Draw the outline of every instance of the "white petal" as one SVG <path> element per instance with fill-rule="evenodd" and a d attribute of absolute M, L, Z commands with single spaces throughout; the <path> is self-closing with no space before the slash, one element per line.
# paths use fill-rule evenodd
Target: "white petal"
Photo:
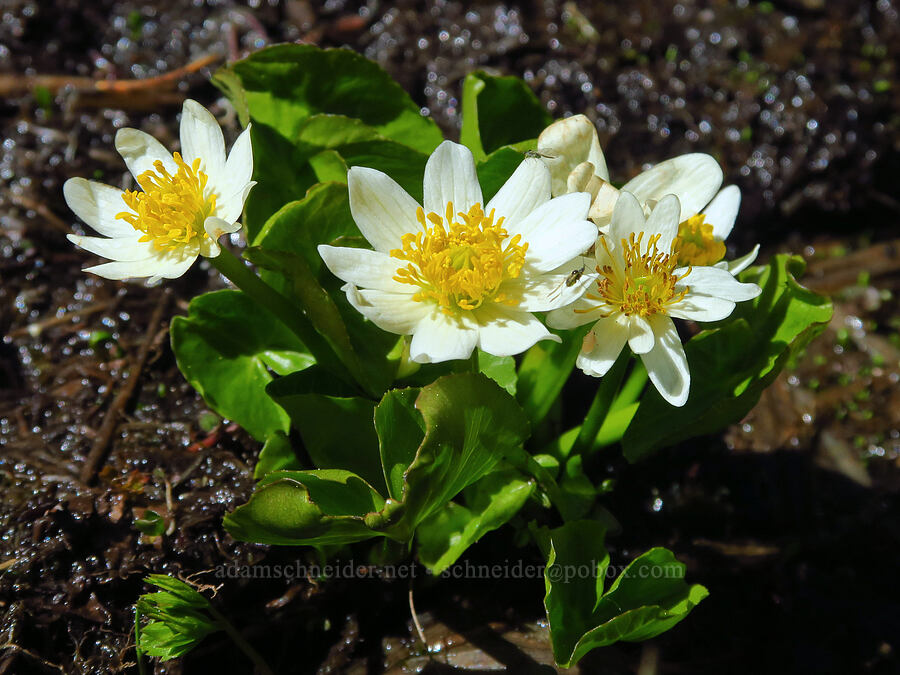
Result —
<path fill-rule="evenodd" d="M 628 345 L 635 354 L 642 354 L 646 353 L 652 349 L 655 343 L 655 337 L 649 322 L 641 317 L 637 316 L 631 316 L 628 321 Z"/>
<path fill-rule="evenodd" d="M 118 213 L 132 211 L 124 202 L 122 191 L 113 187 L 81 178 L 71 178 L 64 183 L 63 190 L 65 199 L 68 205 L 77 216 L 100 234 L 112 237 L 122 237 L 133 235 L 136 231 L 130 224 L 115 217 Z"/>
<path fill-rule="evenodd" d="M 593 348 L 588 352 L 581 352 L 576 360 L 576 365 L 586 374 L 597 377 L 602 376 L 612 367 L 622 350 L 628 337 L 627 317 L 621 314 L 600 319 L 595 325 L 586 340 L 593 340 Z"/>
<path fill-rule="evenodd" d="M 504 217 L 504 226 L 508 232 L 511 225 L 521 222 L 534 210 L 550 200 L 550 175 L 548 170 L 538 158 L 526 158 L 491 200 L 485 208 L 485 213 L 490 214 L 492 210 L 496 210 L 495 218 Z"/>
<path fill-rule="evenodd" d="M 352 284 L 348 283 L 342 288 L 345 292 L 349 302 L 358 311 L 380 328 L 388 332 L 403 335 L 413 334 L 417 326 L 427 315 L 433 311 L 433 307 L 425 303 L 412 300 L 412 294 L 391 293 L 373 289 L 358 289 Z"/>
<path fill-rule="evenodd" d="M 596 302 L 582 298 L 571 304 L 549 312 L 546 317 L 546 324 L 554 329 L 568 330 L 598 320 L 599 316 L 608 309 L 605 305 L 600 305 Z"/>
<path fill-rule="evenodd" d="M 415 330 L 410 346 L 410 357 L 412 361 L 420 363 L 434 363 L 457 359 L 465 359 L 470 356 L 478 341 L 478 329 L 471 320 L 447 316 L 434 308 L 431 313 L 420 321 Z"/>
<path fill-rule="evenodd" d="M 243 186 L 238 192 L 227 194 L 221 194 L 217 199 L 215 212 L 219 218 L 232 223 L 240 219 L 243 212 L 244 204 L 252 188 L 256 185 L 256 181 L 251 181 Z"/>
<path fill-rule="evenodd" d="M 646 220 L 641 206 L 636 197 L 630 193 L 621 191 L 615 205 L 610 226 L 610 237 L 608 242 L 610 249 L 617 252 L 617 260 L 623 265 L 621 252 L 623 240 L 627 242 L 632 234 L 637 234 L 646 230 Z"/>
<path fill-rule="evenodd" d="M 727 270 L 733 275 L 737 275 L 751 265 L 756 260 L 760 247 L 758 243 L 750 253 L 727 263 Z"/>
<path fill-rule="evenodd" d="M 569 285 L 571 271 L 564 274 L 546 274 L 521 280 L 518 279 L 504 284 L 503 289 L 512 296 L 521 299 L 516 308 L 526 311 L 550 311 L 570 304 L 582 296 L 585 291 L 596 279 L 596 274 L 589 274 L 582 270 L 582 275 Z M 576 265 L 574 271 L 580 270 Z"/>
<path fill-rule="evenodd" d="M 105 278 L 117 280 L 142 277 L 175 278 L 180 277 L 197 258 L 197 252 L 192 255 L 156 257 L 147 258 L 143 260 L 120 262 L 110 262 L 82 270 Z"/>
<path fill-rule="evenodd" d="M 729 185 L 720 191 L 703 211 L 706 223 L 711 225 L 713 234 L 718 240 L 725 240 L 732 230 L 739 210 L 741 199 L 740 189 L 735 185 Z"/>
<path fill-rule="evenodd" d="M 674 194 L 680 199 L 681 207 L 680 222 L 700 212 L 702 208 L 708 204 L 721 185 L 723 177 L 722 171 L 715 159 L 709 155 L 698 153 L 690 153 L 660 163 L 629 181 L 622 189 L 635 195 L 641 204 L 645 204 L 649 201 L 657 201 L 667 194 Z"/>
<path fill-rule="evenodd" d="M 470 150 L 464 146 L 450 141 L 443 141 L 427 160 L 424 177 L 424 207 L 427 214 L 433 212 L 442 217 L 444 216 L 448 203 L 452 203 L 454 213 L 468 211 L 470 207 L 476 204 L 483 204 L 482 194 L 475 170 L 474 158 Z"/>
<path fill-rule="evenodd" d="M 741 283 L 727 270 L 709 266 L 690 268 L 690 273 L 678 281 L 677 288 L 690 287 L 691 294 L 698 294 L 716 297 L 734 301 L 742 301 L 756 298 L 761 292 L 760 286 L 752 283 Z M 689 268 L 677 268 L 673 273 L 680 277 L 686 273 Z"/>
<path fill-rule="evenodd" d="M 585 219 L 591 197 L 586 193 L 575 193 L 555 198 L 532 211 L 526 219 L 517 225 L 512 225 L 508 230 L 510 236 L 521 234 L 523 242 L 529 243 L 526 258 L 534 268 L 543 271 L 549 271 L 570 260 L 586 252 L 595 242 L 598 234 L 596 225 Z"/>
<path fill-rule="evenodd" d="M 137 233 L 132 230 L 131 236 L 119 238 L 110 238 L 88 237 L 71 234 L 67 235 L 68 240 L 78 246 L 94 254 L 117 261 L 131 261 L 142 260 L 156 254 L 151 241 L 140 242 Z"/>
<path fill-rule="evenodd" d="M 674 406 L 683 406 L 688 398 L 690 383 L 690 375 L 684 349 L 672 320 L 664 314 L 655 314 L 650 320 L 657 339 L 654 348 L 641 357 L 650 379 L 664 399 Z"/>
<path fill-rule="evenodd" d="M 129 170 L 136 179 L 147 170 L 154 170 L 155 161 L 161 161 L 166 170 L 172 174 L 176 173 L 178 168 L 172 156 L 159 141 L 143 131 L 130 128 L 118 129 L 115 139 L 115 147 L 123 158 Z"/>
<path fill-rule="evenodd" d="M 330 271 L 340 279 L 358 286 L 403 294 L 413 294 L 417 287 L 395 281 L 393 277 L 403 262 L 381 252 L 355 248 L 320 245 L 317 250 Z"/>
<path fill-rule="evenodd" d="M 575 167 L 587 161 L 593 165 L 595 175 L 604 180 L 609 180 L 608 170 L 593 123 L 585 115 L 576 115 L 555 122 L 546 128 L 538 137 L 537 149 L 543 156 L 543 160 L 551 171 L 552 183 L 552 195 L 557 196 L 566 194 L 568 176 Z"/>
<path fill-rule="evenodd" d="M 479 324 L 478 335 L 478 345 L 483 351 L 496 356 L 511 356 L 523 352 L 539 341 L 547 339 L 561 342 L 560 338 L 552 334 L 530 313 L 518 311 L 495 304 L 491 304 L 481 308 L 476 312 Z"/>
<path fill-rule="evenodd" d="M 243 207 L 244 200 L 253 184 L 251 180 L 253 169 L 253 159 L 250 130 L 249 124 L 236 139 L 225 163 L 224 172 L 219 181 L 213 187 L 222 200 L 240 199 L 239 214 Z M 221 206 L 225 211 L 225 204 Z M 234 216 L 234 220 L 240 216 Z"/>
<path fill-rule="evenodd" d="M 402 235 L 423 230 L 415 217 L 419 204 L 392 179 L 382 172 L 366 167 L 352 167 L 348 173 L 349 198 L 351 213 L 360 231 L 376 250 L 387 253 L 393 249 L 400 248 Z"/>
<path fill-rule="evenodd" d="M 690 293 L 679 302 L 669 307 L 668 314 L 673 317 L 697 321 L 716 321 L 729 317 L 735 307 L 735 301 L 716 297 Z"/>
<path fill-rule="evenodd" d="M 668 253 L 671 249 L 673 241 L 678 232 L 680 208 L 679 200 L 675 195 L 671 194 L 663 197 L 655 206 L 649 216 L 646 223 L 646 234 L 643 241 L 646 242 L 651 234 L 661 234 L 660 238 L 657 244 L 658 251 Z"/>
<path fill-rule="evenodd" d="M 216 186 L 221 184 L 224 178 L 225 160 L 226 162 L 224 137 L 218 122 L 208 110 L 194 100 L 188 99 L 184 101 L 180 126 L 181 155 L 187 164 L 191 166 L 195 159 L 201 159 L 201 170 L 207 174 L 212 185 Z"/>
<path fill-rule="evenodd" d="M 235 222 L 231 222 L 218 217 L 211 216 L 205 219 L 204 224 L 204 228 L 209 237 L 214 241 L 223 235 L 232 233 L 240 230 L 242 224 Z"/>

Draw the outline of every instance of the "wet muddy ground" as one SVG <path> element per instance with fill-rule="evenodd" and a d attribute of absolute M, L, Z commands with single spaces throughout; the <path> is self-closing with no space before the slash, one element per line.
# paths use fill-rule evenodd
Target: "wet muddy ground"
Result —
<path fill-rule="evenodd" d="M 835 318 L 826 333 L 778 379 L 747 418 L 719 436 L 691 441 L 632 467 L 610 450 L 594 468 L 618 481 L 607 504 L 624 529 L 609 541 L 614 564 L 656 544 L 671 547 L 712 595 L 682 625 L 650 643 L 609 647 L 584 660 L 587 673 L 900 673 L 898 607 L 900 456 L 900 238 L 896 177 L 900 163 L 900 85 L 897 80 L 900 27 L 895 2 L 777 2 L 481 3 L 222 2 L 99 2 L 3 0 L 0 30 L 0 334 L 0 673 L 134 671 L 132 607 L 147 572 L 167 572 L 215 584 L 214 568 L 225 563 L 290 563 L 306 552 L 236 544 L 222 531 L 221 516 L 248 496 L 257 447 L 241 430 L 211 414 L 178 372 L 166 339 L 167 318 L 184 311 L 190 297 L 224 283 L 201 264 L 163 290 L 115 283 L 83 275 L 89 256 L 68 244 L 64 233 L 82 230 L 62 201 L 61 184 L 75 174 L 126 185 L 111 139 L 121 126 L 138 126 L 175 148 L 178 107 L 187 94 L 212 107 L 232 139 L 238 131 L 233 114 L 206 80 L 216 65 L 271 42 L 294 40 L 352 47 L 379 61 L 454 138 L 459 124 L 460 77 L 476 66 L 525 77 L 554 115 L 583 111 L 597 122 L 614 180 L 625 180 L 649 163 L 684 152 L 710 151 L 744 192 L 742 213 L 731 242 L 738 251 L 762 241 L 764 256 L 789 250 L 809 258 L 807 285 L 835 297 Z M 416 580 L 415 599 L 433 653 L 424 652 L 410 623 L 407 580 L 346 581 L 227 580 L 214 600 L 281 673 L 546 671 L 551 659 L 541 615 L 542 581 Z M 157 672 L 249 672 L 242 655 L 223 637 L 213 635 L 188 659 L 150 667 Z M 538 559 L 498 532 L 471 549 L 469 562 Z M 152 541 L 135 530 L 132 521 L 148 507 L 166 516 L 168 533 Z M 79 479 L 91 448 L 99 442 L 106 450 L 90 485 Z M 120 411 L 115 400 L 132 373 L 137 388 Z"/>

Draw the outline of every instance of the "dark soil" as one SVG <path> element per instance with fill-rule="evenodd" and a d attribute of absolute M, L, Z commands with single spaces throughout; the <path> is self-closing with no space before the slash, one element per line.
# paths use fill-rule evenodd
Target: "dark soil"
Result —
<path fill-rule="evenodd" d="M 116 2 L 4 0 L 0 30 L 0 224 L 0 536 L 0 673 L 109 673 L 135 669 L 132 608 L 148 572 L 164 572 L 222 586 L 213 600 L 280 673 L 449 672 L 544 672 L 551 661 L 542 615 L 542 580 L 416 580 L 415 598 L 433 654 L 424 653 L 412 636 L 406 580 L 217 580 L 214 569 L 223 564 L 306 562 L 309 551 L 237 544 L 222 530 L 221 517 L 250 494 L 257 445 L 237 427 L 214 417 L 177 371 L 163 324 L 149 331 L 150 316 L 162 301 L 166 317 L 183 312 L 190 297 L 225 283 L 202 264 L 163 289 L 109 282 L 80 273 L 91 257 L 66 242 L 65 232 L 83 230 L 61 198 L 64 179 L 83 175 L 123 186 L 124 166 L 111 148 L 118 127 L 138 126 L 175 148 L 179 103 L 189 95 L 212 107 L 232 140 L 238 131 L 234 115 L 207 81 L 210 67 L 184 74 L 170 87 L 97 95 L 83 79 L 151 79 L 210 54 L 231 59 L 270 42 L 304 40 L 327 46 L 348 45 L 382 64 L 453 138 L 458 133 L 460 78 L 473 67 L 524 76 L 555 116 L 583 111 L 597 122 L 614 180 L 625 180 L 647 164 L 687 151 L 711 152 L 745 193 L 741 216 L 731 242 L 738 252 L 761 240 L 765 255 L 787 249 L 810 258 L 806 284 L 835 296 L 836 316 L 826 333 L 766 393 L 755 411 L 720 437 L 697 439 L 631 467 L 611 448 L 594 469 L 618 482 L 606 503 L 623 527 L 608 543 L 617 565 L 655 545 L 667 546 L 688 563 L 690 579 L 707 585 L 712 595 L 679 627 L 649 643 L 608 647 L 583 661 L 587 673 L 899 673 L 900 597 L 894 577 L 900 566 L 900 388 L 900 268 L 896 179 L 900 161 L 899 24 L 895 2 L 726 2 L 536 3 L 310 3 L 293 0 Z M 251 666 L 224 636 L 214 635 L 185 660 L 147 666 L 159 673 L 250 672 Z M 137 392 L 122 412 L 95 481 L 86 485 L 78 477 L 113 400 L 129 373 L 138 379 Z M 512 528 L 484 539 L 465 557 L 469 562 L 538 561 L 536 550 L 519 548 Z M 167 517 L 168 533 L 155 539 L 140 535 L 132 521 L 148 507 Z M 145 342 L 151 356 L 137 373 L 134 360 Z"/>

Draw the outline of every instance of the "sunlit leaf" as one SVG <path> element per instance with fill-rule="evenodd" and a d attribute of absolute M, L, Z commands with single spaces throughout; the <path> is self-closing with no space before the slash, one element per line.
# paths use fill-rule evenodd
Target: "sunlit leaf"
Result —
<path fill-rule="evenodd" d="M 757 402 L 762 392 L 775 378 L 790 358 L 825 328 L 833 313 L 829 300 L 801 286 L 796 280 L 804 271 L 803 259 L 779 254 L 766 265 L 749 268 L 740 277 L 742 281 L 758 283 L 764 291 L 754 300 L 738 304 L 733 316 L 717 327 L 702 332 L 685 345 L 691 376 L 690 398 L 685 406 L 677 408 L 666 403 L 653 387 L 648 387 L 623 439 L 625 458 L 635 461 L 658 449 L 692 437 L 715 432 L 741 419 Z"/>
<path fill-rule="evenodd" d="M 212 409 L 221 415 L 238 423 L 256 439 L 263 441 L 276 431 L 287 432 L 290 420 L 283 409 L 265 393 L 265 387 L 273 378 L 272 372 L 284 374 L 309 367 L 315 361 L 297 337 L 264 308 L 239 291 L 223 290 L 195 297 L 190 303 L 188 316 L 173 318 L 170 329 L 172 346 L 179 369 Z"/>
<path fill-rule="evenodd" d="M 668 630 L 683 619 L 709 592 L 700 585 L 689 586 L 684 580 L 685 566 L 676 560 L 671 552 L 662 548 L 651 549 L 631 562 L 608 589 L 604 591 L 609 565 L 609 556 L 604 545 L 605 527 L 596 521 L 581 520 L 571 522 L 545 533 L 549 550 L 545 578 L 546 593 L 544 602 L 551 631 L 551 641 L 556 661 L 562 667 L 572 667 L 590 650 L 620 641 L 639 641 L 648 639 Z"/>

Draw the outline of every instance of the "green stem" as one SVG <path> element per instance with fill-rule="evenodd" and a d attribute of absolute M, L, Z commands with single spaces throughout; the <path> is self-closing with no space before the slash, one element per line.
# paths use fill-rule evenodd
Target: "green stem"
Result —
<path fill-rule="evenodd" d="M 143 652 L 140 646 L 141 637 L 140 626 L 141 613 L 136 604 L 135 606 L 135 624 L 134 628 L 135 640 L 135 647 L 136 657 L 139 675 L 145 675 L 145 672 L 143 660 Z"/>
<path fill-rule="evenodd" d="M 582 454 L 592 448 L 597 434 L 610 411 L 611 406 L 618 391 L 631 357 L 629 351 L 623 350 L 612 367 L 602 379 L 591 405 L 571 450 L 570 455 Z"/>
<path fill-rule="evenodd" d="M 280 293 L 264 282 L 240 259 L 227 249 L 222 247 L 221 253 L 210 260 L 213 266 L 239 289 L 271 312 L 289 328 L 299 336 L 306 333 L 305 326 L 300 326 L 301 316 L 300 310 Z"/>
<path fill-rule="evenodd" d="M 642 394 L 648 379 L 648 373 L 641 360 L 635 359 L 634 365 L 618 395 L 612 404 L 610 412 L 617 411 L 630 405 L 636 401 Z"/>
<path fill-rule="evenodd" d="M 325 353 L 332 355 L 328 362 L 319 365 L 331 365 L 337 375 L 350 384 L 361 386 L 365 390 L 365 384 L 358 378 L 353 376 L 347 367 L 324 341 L 309 322 L 301 309 L 278 291 L 260 279 L 245 263 L 226 248 L 222 248 L 219 255 L 210 259 L 212 265 L 241 291 L 268 310 L 301 340 L 318 357 Z"/>
<path fill-rule="evenodd" d="M 210 605 L 207 609 L 211 615 L 215 618 L 221 627 L 244 653 L 256 666 L 256 672 L 266 675 L 274 675 L 274 673 L 262 657 L 244 638 L 237 630 L 226 618 L 223 614 Z"/>

